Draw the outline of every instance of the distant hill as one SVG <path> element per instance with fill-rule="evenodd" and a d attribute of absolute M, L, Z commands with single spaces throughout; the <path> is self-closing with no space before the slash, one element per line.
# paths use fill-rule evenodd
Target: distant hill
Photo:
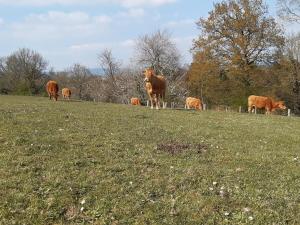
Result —
<path fill-rule="evenodd" d="M 103 76 L 104 74 L 104 73 L 103 69 L 99 68 L 89 68 L 90 72 L 94 75 L 98 75 Z"/>

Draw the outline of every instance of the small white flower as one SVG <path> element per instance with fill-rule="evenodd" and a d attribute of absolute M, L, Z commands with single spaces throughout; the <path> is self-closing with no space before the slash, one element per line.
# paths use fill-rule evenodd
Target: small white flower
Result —
<path fill-rule="evenodd" d="M 34 144 L 31 144 L 32 147 Z"/>
<path fill-rule="evenodd" d="M 84 211 L 84 207 L 81 207 L 80 210 L 82 213 Z"/>
<path fill-rule="evenodd" d="M 296 161 L 300 158 L 297 157 L 296 156 L 293 160 L 294 161 Z"/>
<path fill-rule="evenodd" d="M 59 131 L 63 131 L 65 129 L 60 128 Z"/>
<path fill-rule="evenodd" d="M 251 211 L 250 208 L 246 207 L 242 209 L 244 210 L 242 211 L 246 212 L 250 212 Z"/>
<path fill-rule="evenodd" d="M 219 189 L 224 190 L 226 188 L 223 186 Z"/>
<path fill-rule="evenodd" d="M 229 212 L 225 212 L 224 214 L 225 216 L 229 216 L 230 213 Z"/>
<path fill-rule="evenodd" d="M 134 183 L 131 181 L 128 183 L 131 185 Z"/>
<path fill-rule="evenodd" d="M 219 192 L 221 197 L 223 197 L 225 194 L 226 193 L 222 190 Z"/>
<path fill-rule="evenodd" d="M 243 170 L 240 168 L 236 168 L 236 172 L 239 172 Z"/>
<path fill-rule="evenodd" d="M 84 199 L 80 202 L 82 205 L 86 203 L 85 199 Z"/>
<path fill-rule="evenodd" d="M 251 222 L 254 218 L 252 216 L 249 216 L 248 218 Z"/>
<path fill-rule="evenodd" d="M 170 166 L 170 169 L 174 169 L 174 167 L 172 166 Z"/>
<path fill-rule="evenodd" d="M 209 186 L 209 190 L 212 191 L 215 189 L 211 187 L 210 188 Z"/>
<path fill-rule="evenodd" d="M 213 182 L 213 184 L 215 187 L 218 183 L 217 182 Z"/>

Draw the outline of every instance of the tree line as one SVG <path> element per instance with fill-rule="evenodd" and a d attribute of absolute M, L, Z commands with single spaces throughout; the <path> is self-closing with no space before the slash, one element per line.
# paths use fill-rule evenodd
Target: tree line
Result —
<path fill-rule="evenodd" d="M 121 62 L 114 57 L 111 49 L 104 49 L 97 57 L 101 74 L 94 75 L 86 66 L 79 64 L 75 64 L 69 68 L 63 71 L 56 71 L 52 68 L 48 69 L 48 63 L 41 54 L 32 50 L 24 48 L 20 49 L 8 56 L 0 58 L 0 93 L 5 94 L 34 95 L 46 95 L 45 89 L 45 85 L 49 79 L 56 80 L 61 88 L 66 87 L 70 88 L 75 98 L 86 100 L 98 101 L 116 103 L 129 103 L 130 98 L 134 96 L 141 98 L 145 104 L 146 98 L 146 94 L 144 88 L 144 78 L 142 72 L 146 67 L 154 67 L 157 73 L 162 73 L 169 79 L 169 99 L 183 98 L 186 91 L 184 77 L 186 70 L 181 64 L 181 58 L 178 50 L 176 46 L 171 40 L 170 34 L 166 31 L 159 30 L 151 34 L 147 34 L 138 38 L 135 45 L 135 55 L 133 56 L 132 65 L 127 66 L 123 66 Z"/>
<path fill-rule="evenodd" d="M 192 49 L 193 59 L 191 65 L 183 65 L 180 53 L 170 35 L 167 31 L 159 31 L 141 36 L 135 41 L 135 49 L 131 64 L 125 67 L 113 55 L 112 50 L 106 49 L 98 54 L 98 64 L 102 72 L 101 76 L 92 74 L 89 69 L 82 65 L 76 64 L 64 71 L 56 71 L 49 69 L 47 61 L 38 53 L 29 49 L 20 49 L 8 56 L 0 58 L 0 93 L 35 95 L 44 95 L 44 84 L 50 79 L 57 80 L 61 87 L 70 87 L 77 99 L 119 103 L 127 103 L 132 96 L 139 97 L 145 102 L 146 96 L 144 88 L 142 70 L 147 67 L 153 67 L 156 72 L 164 75 L 168 82 L 168 100 L 182 105 L 186 96 L 192 96 L 201 98 L 203 102 L 209 105 L 225 105 L 236 106 L 245 105 L 250 94 L 265 95 L 284 100 L 288 106 L 296 113 L 300 113 L 300 34 L 286 35 L 283 29 L 269 13 L 268 9 L 263 0 L 223 0 L 222 2 L 216 3 L 206 18 L 200 18 L 195 25 L 199 28 L 199 36 L 194 40 Z M 278 0 L 278 14 L 284 21 L 300 23 L 300 0 Z"/>

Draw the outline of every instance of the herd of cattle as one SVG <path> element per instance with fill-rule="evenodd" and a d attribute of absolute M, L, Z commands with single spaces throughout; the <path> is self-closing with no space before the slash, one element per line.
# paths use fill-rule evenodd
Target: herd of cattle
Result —
<path fill-rule="evenodd" d="M 143 72 L 145 79 L 145 88 L 147 92 L 152 110 L 155 106 L 159 110 L 162 100 L 162 107 L 165 108 L 167 107 L 167 103 L 165 102 L 166 84 L 166 79 L 160 75 L 156 75 L 153 69 L 149 68 Z M 283 101 L 274 101 L 272 98 L 268 97 L 252 95 L 248 97 L 248 112 L 252 113 L 256 111 L 256 109 L 265 109 L 266 114 L 270 114 L 277 109 L 287 109 Z M 46 85 L 46 90 L 51 101 L 52 97 L 56 102 L 59 96 L 58 92 L 59 90 L 57 82 L 50 80 Z M 186 98 L 185 107 L 187 109 L 191 109 L 202 110 L 202 102 L 199 98 L 189 97 Z M 69 100 L 71 96 L 71 90 L 68 88 L 62 88 L 62 94 L 63 98 Z M 131 98 L 131 104 L 134 105 L 140 106 L 141 102 L 139 98 L 133 97 L 135 98 Z"/>

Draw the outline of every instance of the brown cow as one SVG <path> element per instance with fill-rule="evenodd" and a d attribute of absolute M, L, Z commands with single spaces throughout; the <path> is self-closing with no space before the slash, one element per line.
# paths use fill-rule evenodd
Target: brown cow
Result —
<path fill-rule="evenodd" d="M 140 106 L 141 104 L 140 99 L 138 98 L 131 98 L 131 105 L 136 105 Z"/>
<path fill-rule="evenodd" d="M 202 110 L 202 103 L 200 99 L 192 97 L 190 97 L 186 98 L 185 110 L 186 109 L 188 109 L 193 108 L 198 110 Z"/>
<path fill-rule="evenodd" d="M 70 100 L 71 94 L 71 90 L 68 88 L 63 88 L 62 91 L 62 95 L 65 100 L 66 97 L 69 101 Z"/>
<path fill-rule="evenodd" d="M 258 96 L 252 95 L 248 97 L 248 112 L 251 113 L 251 112 L 253 113 L 255 109 L 264 109 L 266 110 L 266 114 L 270 114 L 276 110 L 274 109 L 286 109 L 286 107 L 283 101 L 274 101 L 272 98 L 263 96 Z"/>
<path fill-rule="evenodd" d="M 154 106 L 154 102 L 156 106 L 156 109 L 159 109 L 160 105 L 160 99 L 162 99 L 163 104 L 163 108 L 166 108 L 166 104 L 164 101 L 166 89 L 166 81 L 164 77 L 159 75 L 155 75 L 155 73 L 153 69 L 149 68 L 144 70 L 145 79 L 144 81 L 146 82 L 145 87 L 147 91 L 151 105 L 152 110 Z"/>
<path fill-rule="evenodd" d="M 46 86 L 46 90 L 49 96 L 49 97 L 51 101 L 52 97 L 55 99 L 56 102 L 59 95 L 58 94 L 59 89 L 58 85 L 56 81 L 51 80 L 47 82 Z"/>

